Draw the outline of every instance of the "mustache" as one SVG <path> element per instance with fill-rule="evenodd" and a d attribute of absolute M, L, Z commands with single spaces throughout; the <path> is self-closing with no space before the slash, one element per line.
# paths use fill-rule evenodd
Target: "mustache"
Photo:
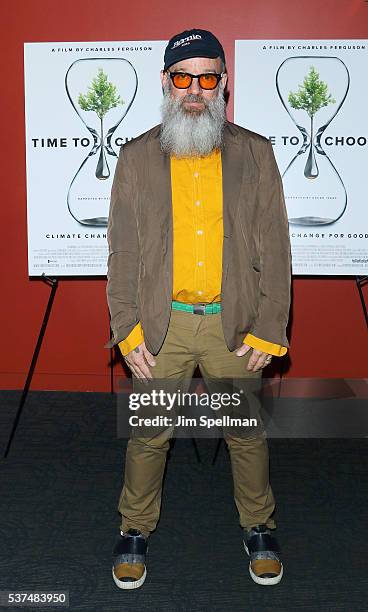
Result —
<path fill-rule="evenodd" d="M 181 103 L 188 102 L 194 102 L 203 103 L 207 108 L 208 104 L 207 100 L 204 99 L 202 95 L 198 94 L 188 94 L 181 99 Z"/>

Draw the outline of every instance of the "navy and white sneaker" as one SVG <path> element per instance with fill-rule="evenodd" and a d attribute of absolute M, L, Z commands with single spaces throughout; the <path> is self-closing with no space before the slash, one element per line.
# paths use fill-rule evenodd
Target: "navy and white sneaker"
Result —
<path fill-rule="evenodd" d="M 272 534 L 270 529 L 264 524 L 260 524 L 248 530 L 244 528 L 244 537 L 243 541 L 245 550 L 250 558 L 249 571 L 252 578 L 257 584 L 266 585 L 272 585 L 277 584 L 281 580 L 283 573 L 283 566 L 279 556 L 280 550 L 277 540 Z"/>
<path fill-rule="evenodd" d="M 135 589 L 142 586 L 146 578 L 147 573 L 146 566 L 146 556 L 148 549 L 147 540 L 149 539 L 138 530 L 134 529 L 129 529 L 126 533 L 122 532 L 115 544 L 113 551 L 113 562 L 112 573 L 115 584 L 121 589 Z"/>

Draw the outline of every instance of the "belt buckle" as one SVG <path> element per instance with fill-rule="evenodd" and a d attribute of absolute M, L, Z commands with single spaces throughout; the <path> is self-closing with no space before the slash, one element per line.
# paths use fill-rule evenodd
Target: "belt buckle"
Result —
<path fill-rule="evenodd" d="M 193 314 L 205 315 L 206 304 L 204 303 L 198 303 L 193 305 Z"/>

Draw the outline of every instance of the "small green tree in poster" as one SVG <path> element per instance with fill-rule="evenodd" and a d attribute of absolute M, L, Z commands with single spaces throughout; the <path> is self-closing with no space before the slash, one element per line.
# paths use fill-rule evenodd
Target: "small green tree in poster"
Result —
<path fill-rule="evenodd" d="M 109 110 L 125 103 L 117 93 L 116 87 L 113 83 L 108 81 L 108 77 L 101 67 L 99 69 L 97 75 L 92 81 L 92 83 L 88 88 L 88 92 L 85 94 L 80 93 L 78 100 L 79 106 L 85 111 L 95 111 L 100 120 L 101 141 L 99 159 L 96 170 L 96 177 L 100 179 L 107 179 L 110 175 L 109 170 L 105 156 L 104 147 L 104 131 L 103 120 Z"/>
<path fill-rule="evenodd" d="M 80 94 L 78 98 L 78 102 L 83 111 L 95 111 L 100 120 L 103 121 L 103 119 L 109 110 L 116 107 L 120 104 L 124 105 L 124 102 L 116 92 L 116 86 L 112 83 L 108 81 L 108 77 L 101 67 L 98 71 L 97 76 L 92 80 L 92 84 L 88 88 L 88 92 L 85 94 Z"/>
<path fill-rule="evenodd" d="M 303 86 L 299 85 L 299 91 L 295 93 L 291 92 L 290 91 L 288 99 L 291 106 L 296 109 L 306 110 L 311 120 L 320 108 L 336 102 L 328 92 L 328 84 L 319 79 L 319 74 L 315 68 L 311 66 L 309 73 L 304 79 Z"/>
<path fill-rule="evenodd" d="M 315 114 L 323 107 L 337 102 L 328 91 L 328 85 L 324 81 L 320 80 L 318 71 L 311 65 L 309 74 L 304 77 L 303 85 L 299 85 L 299 92 L 289 92 L 288 100 L 292 108 L 306 111 L 310 119 L 311 124 L 310 139 L 310 153 L 304 174 L 308 178 L 316 178 L 318 171 L 312 151 L 314 134 L 313 133 L 313 122 Z"/>

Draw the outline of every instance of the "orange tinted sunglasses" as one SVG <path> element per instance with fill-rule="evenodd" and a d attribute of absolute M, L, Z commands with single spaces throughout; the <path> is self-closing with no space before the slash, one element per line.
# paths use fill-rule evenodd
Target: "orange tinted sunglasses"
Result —
<path fill-rule="evenodd" d="M 190 87 L 194 78 L 198 79 L 199 84 L 202 89 L 207 90 L 214 90 L 217 86 L 222 77 L 225 73 L 218 74 L 214 73 L 205 73 L 197 75 L 193 75 L 189 73 L 185 72 L 173 72 L 167 71 L 175 87 L 179 89 L 186 89 Z"/>

